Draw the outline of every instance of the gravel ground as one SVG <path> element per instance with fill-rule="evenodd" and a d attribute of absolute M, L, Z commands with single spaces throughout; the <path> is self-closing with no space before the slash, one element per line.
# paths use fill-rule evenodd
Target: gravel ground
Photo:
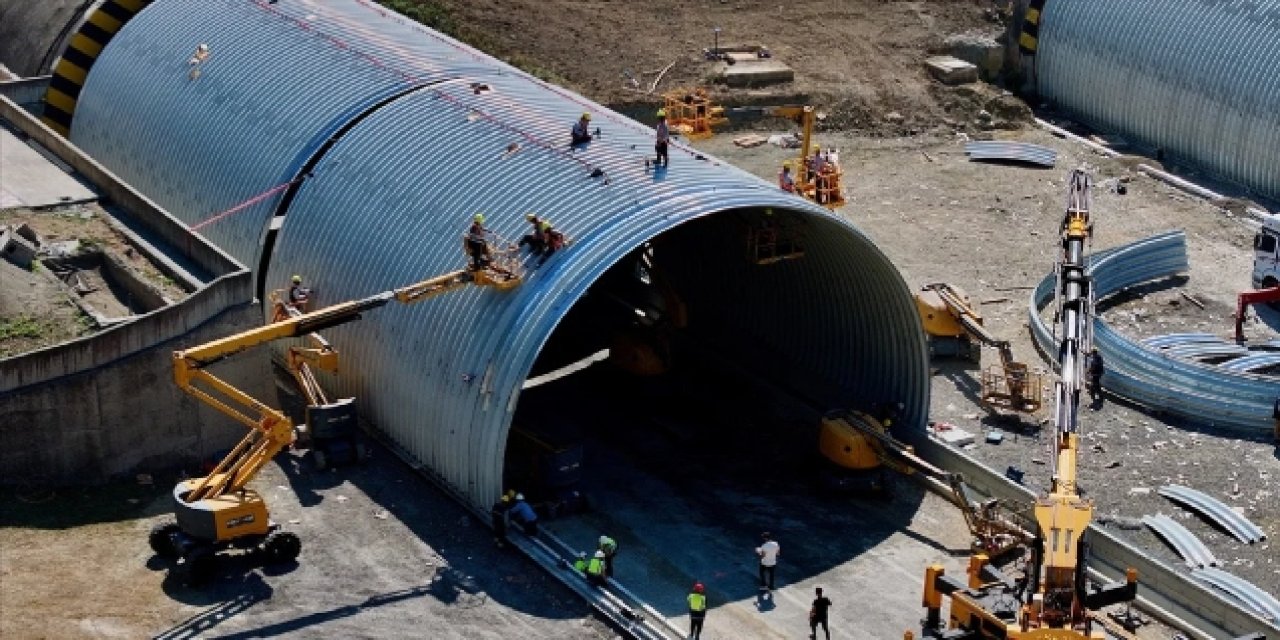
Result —
<path fill-rule="evenodd" d="M 851 202 L 840 212 L 870 236 L 900 269 L 911 287 L 942 280 L 967 290 L 995 334 L 1011 339 L 1016 357 L 1034 366 L 1048 367 L 1033 348 L 1024 314 L 1031 287 L 1052 269 L 1069 168 L 1086 165 L 1101 186 L 1109 179 L 1130 175 L 1129 195 L 1120 196 L 1102 187 L 1094 189 L 1095 250 L 1121 245 L 1165 230 L 1182 229 L 1187 233 L 1191 268 L 1187 279 L 1145 289 L 1106 309 L 1105 319 L 1132 337 L 1194 330 L 1230 336 L 1236 293 L 1249 287 L 1252 229 L 1240 219 L 1144 176 L 1129 173 L 1124 160 L 1111 160 L 1035 129 L 1001 134 L 1001 137 L 1045 144 L 1060 151 L 1057 169 L 1045 170 L 967 162 L 957 137 L 929 136 L 883 140 L 841 134 L 823 135 L 821 144 L 840 148 Z M 1100 407 L 1086 409 L 1081 417 L 1085 443 L 1081 456 L 1081 484 L 1097 504 L 1097 514 L 1134 518 L 1162 512 L 1178 518 L 1224 561 L 1228 570 L 1273 593 L 1280 593 L 1280 562 L 1268 542 L 1246 546 L 1157 495 L 1158 487 L 1177 482 L 1200 490 L 1239 508 L 1272 536 L 1280 532 L 1280 512 L 1273 497 L 1280 493 L 1280 454 L 1273 443 L 1159 416 L 1110 399 Z M 1007 418 L 989 416 L 976 404 L 977 370 L 957 363 L 937 363 L 930 417 L 979 433 L 992 426 L 1014 430 Z M 996 468 L 1022 467 L 1028 487 L 1047 487 L 1050 439 L 1042 437 L 1051 427 L 1042 427 L 1044 415 L 1022 420 L 1031 434 L 1007 438 L 1001 446 L 978 444 L 969 452 Z M 780 162 L 793 152 L 766 146 L 744 150 L 731 144 L 732 135 L 721 135 L 698 146 L 768 179 L 774 179 Z M 1181 560 L 1149 531 L 1118 529 L 1119 533 L 1175 567 Z M 1266 323 L 1250 326 L 1255 337 L 1276 333 Z M 1183 291 L 1205 304 L 1203 311 L 1184 300 Z M 998 363 L 995 353 L 984 353 L 984 367 Z"/>

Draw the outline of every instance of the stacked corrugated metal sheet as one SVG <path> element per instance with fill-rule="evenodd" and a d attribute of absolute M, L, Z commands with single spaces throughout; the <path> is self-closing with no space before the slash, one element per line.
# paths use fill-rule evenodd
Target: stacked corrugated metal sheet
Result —
<path fill-rule="evenodd" d="M 522 385 L 541 349 L 566 313 L 609 267 L 666 231 L 657 253 L 688 304 L 692 338 L 763 345 L 786 361 L 764 363 L 831 382 L 820 400 L 838 408 L 894 400 L 906 403 L 905 424 L 923 427 L 929 380 L 923 336 L 909 290 L 899 273 L 869 239 L 836 215 L 710 157 L 675 144 L 668 171 L 647 172 L 642 160 L 653 152 L 653 130 L 363 0 L 254 2 L 157 0 L 126 25 L 98 58 L 80 95 L 71 139 L 191 225 L 213 220 L 200 230 L 256 270 L 270 289 L 301 273 L 315 286 L 317 303 L 338 302 L 461 267 L 461 235 L 474 212 L 484 211 L 494 231 L 510 239 L 526 231 L 525 212 L 543 213 L 573 241 L 513 293 L 470 289 L 410 308 L 390 307 L 327 333 L 345 360 L 334 393 L 359 397 L 365 415 L 475 508 L 485 507 L 501 490 L 505 441 Z M 768 207 L 798 221 L 806 246 L 806 258 L 764 268 L 744 259 L 744 217 Z M 586 110 L 603 136 L 582 150 L 568 148 L 569 127 Z M 210 55 L 192 75 L 187 62 L 198 44 L 208 44 Z M 273 221 L 282 228 L 273 246 L 263 241 Z M 301 178 L 295 189 L 272 190 Z"/>
<path fill-rule="evenodd" d="M 1272 405 L 1280 394 L 1280 382 L 1274 378 L 1221 368 L 1195 361 L 1177 358 L 1127 338 L 1098 318 L 1094 321 L 1094 342 L 1107 362 L 1103 385 L 1107 390 L 1146 406 L 1213 425 L 1219 425 L 1267 434 L 1273 429 Z M 1179 231 L 1165 233 L 1125 246 L 1095 254 L 1089 270 L 1095 281 L 1095 295 L 1099 300 L 1134 285 L 1183 273 L 1188 269 L 1184 234 Z M 1029 322 L 1038 347 L 1047 354 L 1056 352 L 1055 338 L 1039 311 L 1053 299 L 1054 277 L 1050 274 L 1034 290 L 1029 306 Z"/>
<path fill-rule="evenodd" d="M 1280 84 L 1275 81 L 1280 1 L 1208 2 L 1201 0 L 1052 0 L 1046 3 L 1039 25 L 1039 47 L 1035 70 L 1038 93 L 1069 114 L 1102 130 L 1120 133 L 1138 142 L 1164 150 L 1169 158 L 1183 158 L 1223 177 L 1241 183 L 1271 197 L 1280 197 L 1280 120 Z"/>

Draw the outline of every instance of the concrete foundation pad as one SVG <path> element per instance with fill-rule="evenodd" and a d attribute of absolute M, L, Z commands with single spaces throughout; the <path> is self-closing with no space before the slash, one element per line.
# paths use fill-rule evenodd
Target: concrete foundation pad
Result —
<path fill-rule="evenodd" d="M 735 87 L 758 86 L 790 82 L 794 80 L 794 71 L 787 65 L 775 59 L 758 59 L 739 62 L 732 65 L 722 64 L 719 70 L 719 75 L 727 85 Z"/>
<path fill-rule="evenodd" d="M 978 80 L 978 70 L 976 66 L 970 63 L 952 56 L 934 56 L 926 60 L 926 66 L 934 77 L 945 84 L 956 85 L 974 82 Z"/>
<path fill-rule="evenodd" d="M 0 208 L 25 207 L 39 207 L 96 200 L 97 196 L 93 192 L 6 129 L 0 129 L 0 186 Z"/>

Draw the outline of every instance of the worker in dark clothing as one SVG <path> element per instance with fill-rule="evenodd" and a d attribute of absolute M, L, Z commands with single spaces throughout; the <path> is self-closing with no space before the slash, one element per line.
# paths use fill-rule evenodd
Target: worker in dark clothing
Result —
<path fill-rule="evenodd" d="M 311 292 L 309 288 L 302 286 L 303 281 L 301 275 L 293 275 L 291 281 L 291 285 L 288 292 L 288 300 L 289 304 L 300 309 L 304 309 L 309 300 Z"/>
<path fill-rule="evenodd" d="M 591 119 L 590 113 L 584 112 L 572 128 L 572 145 L 586 144 L 592 141 L 593 137 L 589 131 L 589 127 Z"/>
<path fill-rule="evenodd" d="M 506 533 L 508 521 L 509 511 L 512 505 L 510 496 L 505 494 L 491 507 L 491 524 L 494 530 L 495 536 L 495 543 L 497 547 L 502 548 L 506 545 Z"/>
<path fill-rule="evenodd" d="M 598 550 L 604 554 L 606 576 L 613 577 L 614 559 L 618 550 L 618 546 L 615 540 L 606 535 L 600 535 L 598 542 Z"/>
<path fill-rule="evenodd" d="M 491 262 L 489 246 L 487 239 L 489 232 L 484 225 L 485 219 L 484 214 L 476 213 L 466 236 L 467 251 L 471 258 L 471 269 L 477 271 L 485 268 Z"/>
<path fill-rule="evenodd" d="M 1104 360 L 1098 349 L 1094 346 L 1089 353 L 1086 371 L 1090 396 L 1091 400 L 1097 402 L 1101 400 L 1103 396 L 1101 384 L 1101 379 L 1105 370 Z"/>
<path fill-rule="evenodd" d="M 657 111 L 658 124 L 655 127 L 655 151 L 656 155 L 653 164 L 656 169 L 659 166 L 666 168 L 669 162 L 668 149 L 670 134 L 669 127 L 666 121 L 666 113 L 664 108 Z M 646 169 L 648 168 L 650 161 L 646 159 Z"/>
<path fill-rule="evenodd" d="M 810 640 L 816 640 L 816 631 L 819 624 L 823 629 L 826 640 L 830 640 L 830 634 L 828 624 L 828 613 L 831 605 L 831 601 L 823 595 L 823 589 L 819 587 L 814 590 L 816 595 L 809 612 L 809 622 L 811 629 Z"/>
<path fill-rule="evenodd" d="M 564 235 L 554 228 L 548 220 L 541 221 L 544 244 L 542 251 L 542 256 L 539 262 L 539 266 L 543 265 L 552 255 L 563 247 L 565 242 Z"/>
<path fill-rule="evenodd" d="M 525 500 L 523 494 L 516 494 L 514 504 L 510 510 L 511 519 L 520 525 L 521 529 L 526 535 L 533 536 L 537 535 L 538 523 L 538 516 L 531 506 Z"/>
<path fill-rule="evenodd" d="M 603 587 L 607 582 L 607 577 L 605 573 L 605 566 L 604 553 L 601 551 L 596 551 L 593 557 L 588 561 L 585 574 L 588 582 L 594 586 Z"/>
<path fill-rule="evenodd" d="M 544 221 L 534 213 L 526 213 L 525 218 L 533 227 L 532 232 L 523 236 L 519 242 L 519 246 L 529 246 L 532 255 L 538 255 L 542 253 L 544 249 L 546 240 L 543 230 L 543 225 Z"/>
<path fill-rule="evenodd" d="M 1273 407 L 1274 437 L 1276 443 L 1280 446 L 1280 399 L 1277 399 Z"/>
<path fill-rule="evenodd" d="M 689 609 L 690 621 L 691 629 L 689 638 L 692 640 L 700 640 L 700 635 L 702 631 L 705 619 L 707 606 L 705 594 L 705 589 L 703 583 L 697 582 L 692 586 L 692 591 L 687 597 Z"/>

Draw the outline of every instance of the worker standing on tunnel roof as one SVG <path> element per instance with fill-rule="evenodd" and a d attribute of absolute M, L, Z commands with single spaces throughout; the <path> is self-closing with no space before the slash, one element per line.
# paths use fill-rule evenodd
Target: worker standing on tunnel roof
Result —
<path fill-rule="evenodd" d="M 572 140 L 571 145 L 576 145 L 585 144 L 591 142 L 593 138 L 589 130 L 591 118 L 591 114 L 585 111 L 572 128 Z"/>
<path fill-rule="evenodd" d="M 544 242 L 542 253 L 538 266 L 542 266 L 553 254 L 564 246 L 565 242 L 565 238 L 563 234 L 555 228 L 549 220 L 542 220 L 540 223 Z"/>
<path fill-rule="evenodd" d="M 670 137 L 669 127 L 666 121 L 666 114 L 665 109 L 659 109 L 656 114 L 658 121 L 655 127 L 656 138 L 655 145 L 656 158 L 653 162 L 655 169 L 659 166 L 666 168 L 669 162 L 668 149 L 668 145 Z M 646 160 L 646 170 L 648 167 L 650 161 Z"/>
<path fill-rule="evenodd" d="M 704 585 L 699 582 L 695 582 L 690 593 L 687 598 L 689 608 L 690 622 L 691 628 L 689 638 L 692 640 L 700 640 L 700 635 L 702 631 L 705 619 L 707 606 Z"/>

